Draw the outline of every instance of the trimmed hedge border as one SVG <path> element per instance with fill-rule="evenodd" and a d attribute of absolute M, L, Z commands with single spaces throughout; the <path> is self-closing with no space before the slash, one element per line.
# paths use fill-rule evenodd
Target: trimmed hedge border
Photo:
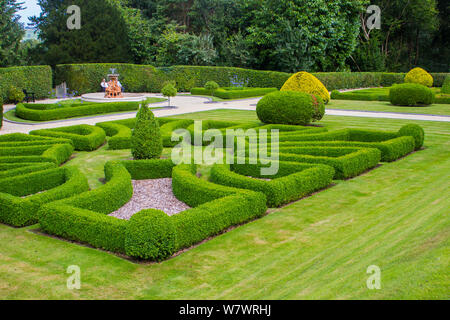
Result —
<path fill-rule="evenodd" d="M 60 199 L 67 198 L 85 191 L 89 190 L 87 179 L 77 168 L 53 168 L 49 169 L 25 174 L 22 174 L 26 172 L 13 172 L 18 174 L 17 176 L 0 179 L 0 222 L 17 227 L 29 226 L 38 222 L 37 212 L 42 205 L 47 204 Z M 35 166 L 33 167 L 27 167 L 37 170 L 45 168 Z"/>
<path fill-rule="evenodd" d="M 20 90 L 25 89 L 31 92 L 34 92 L 37 99 L 48 98 L 52 89 L 52 71 L 50 66 L 28 66 L 24 67 L 20 67 L 0 68 L 0 98 L 4 103 L 9 102 L 9 90 L 12 85 Z"/>
<path fill-rule="evenodd" d="M 188 247 L 220 232 L 231 226 L 245 222 L 265 214 L 266 210 L 266 199 L 263 194 L 220 186 L 210 183 L 208 200 L 202 198 L 196 202 L 199 206 L 194 209 L 188 210 L 173 217 L 167 217 L 176 232 L 176 237 L 171 237 L 172 245 L 164 243 L 160 246 L 172 248 L 169 252 L 157 250 L 153 247 L 160 248 L 159 244 L 148 244 L 154 246 L 144 255 L 140 250 L 136 250 L 130 238 L 136 239 L 145 236 L 141 234 L 142 229 L 134 227 L 133 219 L 129 221 L 120 220 L 106 215 L 118 209 L 129 201 L 133 193 L 131 179 L 151 179 L 171 176 L 173 171 L 174 184 L 184 184 L 184 178 L 188 179 L 190 183 L 178 189 L 180 199 L 190 199 L 195 193 L 199 197 L 204 191 L 204 182 L 195 176 L 193 167 L 180 166 L 175 168 L 170 160 L 146 160 L 138 161 L 108 162 L 105 166 L 105 176 L 108 182 L 98 189 L 80 194 L 68 199 L 57 201 L 42 207 L 39 213 L 39 221 L 43 231 L 71 240 L 87 243 L 95 247 L 115 252 L 124 253 L 137 258 L 145 258 L 159 261 L 168 257 L 178 250 Z M 220 190 L 227 189 L 227 193 L 213 192 L 214 188 Z M 153 221 L 150 216 L 148 223 Z M 199 187 L 202 192 L 198 193 Z"/>
<path fill-rule="evenodd" d="M 278 207 L 282 205 L 287 204 L 324 188 L 331 184 L 335 172 L 333 168 L 329 166 L 304 164 L 287 162 L 278 162 L 280 170 L 277 176 L 270 181 L 265 181 L 252 178 L 247 176 L 263 178 L 259 173 L 263 165 L 250 165 L 246 164 L 242 165 L 232 165 L 231 168 L 227 165 L 216 165 L 212 167 L 210 181 L 227 186 L 251 190 L 264 193 L 267 198 L 267 205 L 270 207 Z"/>
<path fill-rule="evenodd" d="M 235 88 L 225 87 L 214 90 L 212 95 L 219 98 L 224 99 L 239 99 L 257 97 L 263 96 L 267 94 L 278 90 L 278 88 Z M 193 88 L 190 90 L 192 95 L 196 95 L 207 96 L 211 95 L 211 91 L 204 88 Z"/>
<path fill-rule="evenodd" d="M 32 104 L 18 104 L 16 107 L 15 113 L 17 117 L 27 120 L 38 121 L 48 121 L 93 115 L 117 112 L 134 111 L 139 110 L 140 102 L 115 102 L 113 103 L 106 103 L 86 104 L 64 107 L 55 108 L 55 107 L 49 104 L 47 109 L 42 109 L 39 104 L 36 106 Z"/>
<path fill-rule="evenodd" d="M 61 138 L 70 139 L 75 147 L 75 150 L 82 151 L 92 151 L 98 149 L 105 141 L 106 137 L 106 133 L 102 128 L 94 126 L 88 125 L 75 125 L 77 126 L 62 127 L 58 128 L 50 129 L 35 130 L 30 132 L 30 135 L 42 136 L 46 137 Z"/>
<path fill-rule="evenodd" d="M 193 66 L 175 66 L 163 68 L 157 68 L 148 65 L 116 64 L 92 64 L 81 64 L 57 65 L 55 71 L 55 78 L 57 83 L 66 82 L 71 89 L 77 91 L 81 94 L 99 91 L 98 84 L 109 72 L 110 68 L 116 68 L 121 75 L 121 81 L 128 92 L 160 92 L 165 81 L 176 81 L 178 91 L 190 92 L 192 88 L 199 88 L 209 81 L 215 81 L 222 87 L 229 87 L 231 83 L 230 79 L 236 76 L 239 80 L 248 82 L 248 87 L 267 88 L 275 88 L 280 89 L 293 74 L 273 71 L 266 71 L 227 67 Z M 398 83 L 404 83 L 404 73 L 358 72 L 347 72 L 325 73 L 311 73 L 316 77 L 331 91 L 335 90 L 368 87 L 391 86 Z M 432 73 L 436 87 L 441 87 L 448 73 Z"/>

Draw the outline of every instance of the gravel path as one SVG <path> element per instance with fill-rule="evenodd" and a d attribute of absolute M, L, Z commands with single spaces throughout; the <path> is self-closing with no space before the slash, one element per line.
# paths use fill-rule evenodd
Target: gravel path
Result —
<path fill-rule="evenodd" d="M 133 184 L 134 193 L 132 199 L 124 206 L 115 212 L 114 212 L 109 215 L 124 220 L 128 220 L 135 214 L 145 209 L 156 209 L 161 210 L 170 216 L 174 215 L 191 208 L 179 200 L 174 195 L 172 189 L 172 178 L 167 178 L 165 179 L 141 180 L 132 182 Z"/>

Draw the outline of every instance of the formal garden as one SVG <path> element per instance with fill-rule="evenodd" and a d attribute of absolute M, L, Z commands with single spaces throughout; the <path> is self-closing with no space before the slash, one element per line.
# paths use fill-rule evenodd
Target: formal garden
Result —
<path fill-rule="evenodd" d="M 364 0 L 39 0 L 0 0 L 0 300 L 268 300 L 266 307 L 251 302 L 253 315 L 266 316 L 267 305 L 275 318 L 288 308 L 269 300 L 446 300 L 449 296 L 449 256 L 450 78 L 449 6 L 445 0 L 368 1 Z M 154 304 L 147 310 L 164 312 L 169 318 L 226 316 L 205 306 L 225 307 L 225 302 L 188 303 Z M 294 313 L 305 312 L 305 305 L 292 305 Z"/>
<path fill-rule="evenodd" d="M 152 298 L 186 298 L 183 287 L 196 297 L 306 298 L 309 294 L 282 290 L 279 285 L 287 281 L 300 285 L 325 286 L 323 290 L 315 289 L 314 297 L 390 298 L 395 297 L 437 298 L 446 296 L 441 282 L 447 259 L 429 261 L 445 249 L 448 222 L 443 213 L 449 204 L 445 194 L 448 159 L 448 123 L 437 122 L 329 116 L 324 114 L 334 102 L 357 101 L 359 111 L 370 101 L 422 115 L 426 108 L 439 108 L 442 116 L 449 115 L 449 74 L 431 74 L 417 68 L 406 74 L 364 73 L 300 73 L 289 74 L 220 67 L 174 67 L 169 70 L 160 70 L 151 66 L 93 64 L 57 66 L 55 75 L 49 67 L 0 68 L 1 96 L 9 106 L 2 123 L 26 128 L 26 133 L 0 131 L 0 226 L 5 251 L 11 258 L 3 259 L 3 268 L 13 268 L 19 262 L 51 266 L 55 258 L 74 255 L 82 266 L 92 262 L 101 269 L 112 268 L 125 277 L 119 280 L 115 274 L 108 281 L 128 293 L 134 281 L 158 283 L 132 296 Z M 86 93 L 98 91 L 95 85 L 113 66 L 130 92 L 164 93 L 138 102 L 86 103 L 80 97 Z M 395 286 L 373 296 L 363 290 L 364 282 L 350 284 L 351 294 L 341 280 L 327 285 L 331 264 L 348 273 L 347 279 L 359 279 L 357 268 L 372 262 L 384 265 Z M 192 96 L 220 98 L 216 107 L 208 111 L 155 118 L 155 114 L 178 92 L 177 104 Z M 67 83 L 79 95 L 54 102 L 50 99 L 52 77 Z M 416 280 L 428 279 L 427 291 L 420 290 L 409 281 L 410 275 L 401 275 L 399 269 L 409 270 L 411 263 L 433 267 L 413 274 Z M 236 292 L 228 292 L 241 277 L 261 277 L 269 281 L 254 291 L 244 285 Z M 118 115 L 138 112 L 135 117 L 84 124 L 84 116 Z M 41 101 L 24 103 L 13 94 L 22 89 L 31 90 Z M 90 288 L 78 297 L 91 297 L 96 294 L 95 283 L 107 280 L 102 277 L 87 281 Z M 232 261 L 255 265 L 253 271 L 236 265 L 235 274 L 222 268 Z M 255 103 L 254 111 L 237 110 L 231 104 L 249 100 Z M 30 290 L 23 289 L 10 296 L 35 296 L 40 290 L 33 283 Z M 49 284 L 61 297 L 76 297 L 57 288 L 54 279 L 48 279 Z M 199 280 L 186 280 L 187 266 L 199 268 L 195 273 Z M 258 272 L 283 273 L 286 266 L 293 274 L 273 278 Z M 199 155 L 213 155 L 214 163 L 193 161 Z M 175 163 L 173 151 L 183 152 L 183 162 Z M 117 297 L 115 291 L 109 288 L 104 297 Z M 263 172 L 276 164 L 277 170 L 269 175 Z M 36 276 L 47 272 L 35 265 Z M 161 287 L 168 281 L 173 284 L 167 291 Z M 77 125 L 64 125 L 64 121 L 79 121 Z M 13 274 L 14 282 L 19 283 L 19 274 Z M 353 88 L 374 88 L 347 92 Z M 203 292 L 200 283 L 209 283 Z M 343 293 L 332 294 L 338 287 Z"/>

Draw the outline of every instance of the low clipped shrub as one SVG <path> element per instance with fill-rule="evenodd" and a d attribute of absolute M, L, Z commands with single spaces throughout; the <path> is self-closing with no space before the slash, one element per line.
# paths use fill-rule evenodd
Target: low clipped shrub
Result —
<path fill-rule="evenodd" d="M 281 91 L 268 94 L 259 101 L 257 105 L 257 113 L 258 117 L 263 123 L 272 124 L 302 125 L 306 125 L 310 123 L 316 115 L 317 109 L 320 109 L 320 98 L 313 99 L 311 95 L 306 93 L 290 91 Z"/>
<path fill-rule="evenodd" d="M 433 77 L 428 72 L 421 68 L 415 68 L 410 71 L 410 73 L 409 71 L 405 77 L 405 83 L 411 83 L 420 84 L 427 87 L 432 87 L 433 85 Z"/>
<path fill-rule="evenodd" d="M 25 97 L 25 95 L 23 91 L 14 86 L 10 86 L 8 94 L 8 97 L 9 101 L 16 103 L 19 103 L 23 101 Z"/>
<path fill-rule="evenodd" d="M 155 159 L 160 158 L 163 148 L 161 133 L 158 121 L 155 119 L 154 115 L 147 106 L 143 105 L 140 109 L 137 115 L 136 125 L 133 132 L 131 140 L 131 152 L 135 160 L 150 159 Z"/>
<path fill-rule="evenodd" d="M 259 97 L 263 96 L 267 94 L 279 90 L 276 88 L 251 88 L 243 87 L 239 88 L 233 87 L 223 87 L 221 88 L 215 89 L 213 93 L 211 94 L 211 91 L 205 88 L 191 88 L 191 94 L 194 95 L 212 95 L 219 98 L 224 99 L 241 99 L 246 98 Z"/>
<path fill-rule="evenodd" d="M 0 98 L 0 129 L 2 128 L 3 122 L 3 101 L 1 97 Z"/>
<path fill-rule="evenodd" d="M 214 94 L 215 90 L 219 89 L 220 85 L 216 83 L 218 82 L 213 81 L 209 81 L 205 84 L 204 88 L 208 91 L 209 91 L 211 96 Z"/>
<path fill-rule="evenodd" d="M 281 91 L 291 91 L 302 92 L 310 94 L 321 98 L 324 102 L 326 104 L 330 101 L 330 96 L 329 92 L 325 86 L 316 77 L 311 74 L 307 72 L 300 72 L 295 74 L 290 78 L 286 82 L 281 89 Z"/>
<path fill-rule="evenodd" d="M 414 138 L 415 144 L 415 150 L 419 150 L 423 147 L 425 135 L 423 128 L 418 125 L 414 124 L 409 124 L 404 126 L 399 130 L 398 135 L 401 136 L 409 136 Z"/>
<path fill-rule="evenodd" d="M 105 122 L 103 123 L 97 123 L 96 125 L 104 130 L 107 136 L 109 137 L 108 142 L 108 148 L 111 150 L 122 150 L 131 148 L 131 142 L 132 130 L 127 126 L 112 122 Z"/>
<path fill-rule="evenodd" d="M 66 106 L 57 104 L 18 104 L 15 111 L 16 116 L 22 119 L 36 121 L 48 121 L 93 115 L 118 112 L 135 111 L 139 109 L 140 102 L 114 102 L 112 103 L 97 103 L 93 104 L 85 103 L 78 103 Z"/>
<path fill-rule="evenodd" d="M 393 86 L 390 90 L 390 101 L 393 105 L 402 106 L 411 106 L 430 105 L 434 103 L 435 97 L 434 92 L 429 88 L 420 84 L 412 83 L 406 83 Z"/>
<path fill-rule="evenodd" d="M 172 219 L 164 212 L 157 210 L 149 209 L 151 210 L 144 210 L 134 215 L 130 220 L 127 226 L 125 242 L 125 251 L 127 255 L 145 260 L 160 261 L 170 257 L 175 252 L 176 244 L 176 231 Z"/>
<path fill-rule="evenodd" d="M 106 133 L 102 128 L 89 125 L 76 125 L 72 126 L 50 129 L 35 130 L 30 132 L 31 135 L 42 136 L 46 137 L 61 138 L 70 139 L 73 143 L 76 150 L 81 151 L 92 151 L 98 149 L 105 141 L 106 137 Z"/>
<path fill-rule="evenodd" d="M 450 94 L 450 75 L 446 77 L 442 87 L 441 93 L 446 94 Z"/>

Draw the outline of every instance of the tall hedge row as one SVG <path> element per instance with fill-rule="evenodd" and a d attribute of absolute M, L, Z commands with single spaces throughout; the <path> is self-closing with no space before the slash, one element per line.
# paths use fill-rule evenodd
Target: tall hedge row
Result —
<path fill-rule="evenodd" d="M 4 102 L 8 102 L 9 98 L 9 90 L 12 85 L 20 90 L 25 89 L 29 91 L 34 92 L 37 99 L 45 98 L 49 97 L 52 87 L 52 71 L 50 66 L 28 66 L 26 67 L 20 67 L 0 68 L 0 98 L 2 98 Z"/>
<path fill-rule="evenodd" d="M 98 91 L 100 82 L 110 72 L 110 68 L 115 68 L 121 76 L 121 81 L 127 92 L 160 92 L 165 81 L 175 80 L 179 91 L 188 91 L 196 87 L 203 87 L 207 81 L 215 81 L 222 87 L 227 87 L 231 85 L 231 80 L 242 83 L 244 86 L 266 88 L 274 87 L 280 89 L 292 74 L 282 72 L 254 70 L 230 67 L 186 66 L 175 66 L 163 68 L 156 68 L 152 66 L 125 64 L 73 64 L 69 65 L 56 65 L 55 76 L 57 84 L 66 81 L 68 87 L 81 93 L 94 92 Z M 336 72 L 334 73 L 313 73 L 329 90 L 368 87 L 390 86 L 397 83 L 404 83 L 404 73 L 358 72 Z M 442 86 L 447 73 L 433 74 L 436 86 Z"/>

